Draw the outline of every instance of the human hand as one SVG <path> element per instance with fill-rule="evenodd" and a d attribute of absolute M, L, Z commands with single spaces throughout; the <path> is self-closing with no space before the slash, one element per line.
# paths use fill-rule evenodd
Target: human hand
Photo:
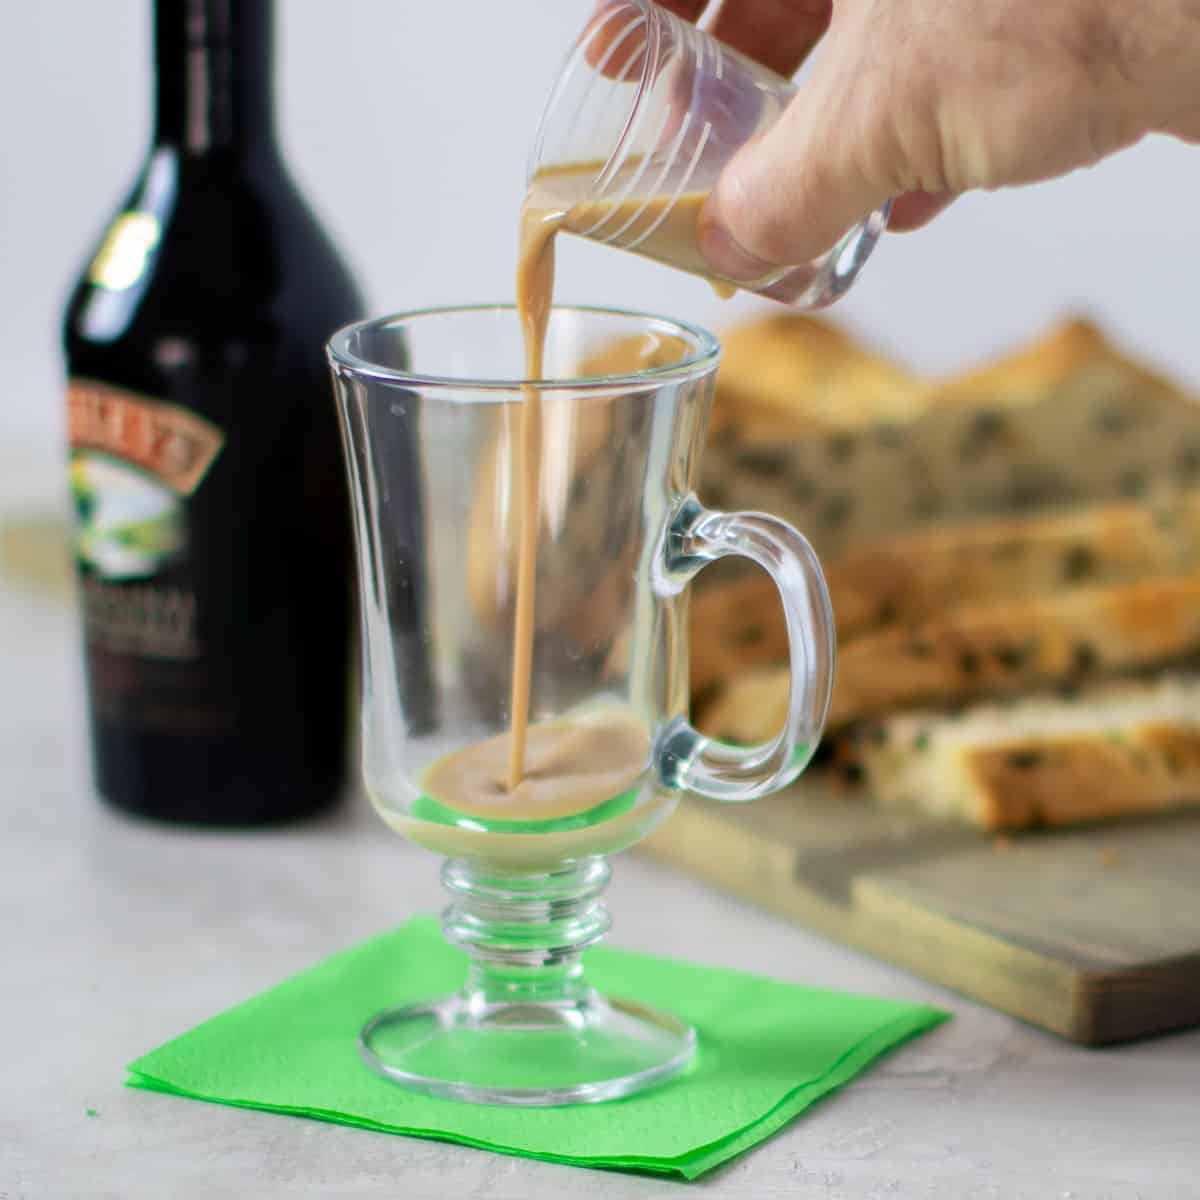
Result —
<path fill-rule="evenodd" d="M 713 34 L 784 75 L 792 75 L 818 42 L 823 42 L 813 68 L 782 117 L 728 164 L 700 220 L 700 248 L 720 272 L 734 278 L 755 278 L 778 266 L 813 260 L 867 213 L 896 196 L 889 227 L 908 230 L 922 225 L 962 192 L 1034 182 L 1089 165 L 1155 131 L 1200 142 L 1200 5 L 1193 0 L 919 0 L 724 0 L 711 27 Z M 703 13 L 708 0 L 658 0 L 667 8 L 693 21 Z"/>

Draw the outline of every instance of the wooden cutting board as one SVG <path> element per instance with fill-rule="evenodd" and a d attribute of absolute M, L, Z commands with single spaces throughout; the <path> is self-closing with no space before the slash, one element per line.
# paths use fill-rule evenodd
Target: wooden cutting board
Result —
<path fill-rule="evenodd" d="M 890 813 L 838 792 L 813 777 L 778 795 L 747 805 L 725 805 L 688 797 L 669 821 L 642 845 L 651 854 L 838 940 L 880 956 L 925 977 L 1082 1044 L 1112 1043 L 1200 1022 L 1200 812 L 999 839 L 959 825 Z"/>

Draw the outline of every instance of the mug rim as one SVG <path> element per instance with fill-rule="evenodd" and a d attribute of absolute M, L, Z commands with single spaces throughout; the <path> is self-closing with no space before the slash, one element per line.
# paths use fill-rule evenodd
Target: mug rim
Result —
<path fill-rule="evenodd" d="M 561 312 L 630 318 L 673 336 L 683 335 L 695 348 L 679 362 L 634 371 L 592 376 L 575 376 L 532 380 L 523 378 L 491 379 L 400 370 L 363 358 L 350 349 L 351 339 L 360 332 L 428 318 L 464 313 L 518 314 L 514 303 L 483 304 L 445 305 L 403 311 L 351 323 L 336 331 L 329 339 L 325 350 L 332 365 L 366 378 L 411 386 L 452 388 L 476 391 L 514 392 L 528 389 L 581 391 L 668 384 L 698 378 L 717 366 L 722 348 L 716 336 L 700 325 L 656 314 L 614 307 L 566 304 L 553 304 L 551 314 Z"/>

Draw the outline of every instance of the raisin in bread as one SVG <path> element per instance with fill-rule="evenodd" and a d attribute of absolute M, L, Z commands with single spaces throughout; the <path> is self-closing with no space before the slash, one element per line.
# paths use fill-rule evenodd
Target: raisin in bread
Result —
<path fill-rule="evenodd" d="M 854 546 L 825 567 L 840 641 L 844 643 L 874 628 L 925 621 L 957 607 L 1021 598 L 1077 586 L 1098 586 L 1200 568 L 1200 491 L 1166 492 L 1145 503 L 1120 502 L 921 530 Z M 693 602 L 692 679 L 695 690 L 704 692 L 746 669 L 780 661 L 786 654 L 786 629 L 774 584 L 764 573 L 756 571 L 697 592 Z"/>
<path fill-rule="evenodd" d="M 865 718 L 903 709 L 1028 690 L 1050 684 L 1075 683 L 1169 664 L 1200 651 L 1200 572 L 1094 588 L 1078 588 L 1011 602 L 964 607 L 910 627 L 890 627 L 861 636 L 840 647 L 829 724 L 835 730 Z M 787 666 L 778 666 L 736 677 L 700 714 L 700 726 L 711 735 L 743 743 L 762 741 L 779 729 L 787 705 L 789 681 Z"/>
<path fill-rule="evenodd" d="M 962 819 L 991 830 L 1015 830 L 1037 825 L 1059 825 L 1200 803 L 1200 675 L 1182 675 L 1082 692 L 1073 698 L 1031 695 L 1012 705 L 980 704 L 954 716 L 930 711 L 893 716 L 859 730 L 854 746 L 868 791 L 879 802 Z"/>
<path fill-rule="evenodd" d="M 797 391 L 786 414 L 782 403 L 787 386 L 808 387 L 799 368 L 785 385 L 775 382 L 766 353 L 726 354 L 718 384 L 720 418 L 707 447 L 701 474 L 700 497 L 718 507 L 762 509 L 786 518 L 804 532 L 827 562 L 854 543 L 944 521 L 1146 495 L 1156 482 L 1200 483 L 1200 405 L 1162 378 L 1122 355 L 1089 323 L 1070 320 L 1024 351 L 949 383 L 919 387 L 888 380 L 886 371 L 854 384 L 864 395 L 839 399 L 840 408 Z M 791 338 L 797 359 L 814 358 L 809 336 L 799 340 L 788 326 L 771 324 L 783 347 Z M 760 413 L 768 407 L 777 419 L 764 425 Z M 730 335 L 730 348 L 749 334 Z"/>

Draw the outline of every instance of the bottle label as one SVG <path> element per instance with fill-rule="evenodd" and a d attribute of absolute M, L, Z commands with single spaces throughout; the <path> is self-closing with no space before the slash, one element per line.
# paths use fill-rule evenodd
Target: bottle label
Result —
<path fill-rule="evenodd" d="M 219 428 L 186 409 L 156 401 L 95 381 L 74 379 L 68 387 L 68 435 L 72 451 L 100 451 L 141 470 L 179 496 L 192 495 L 218 455 L 224 440 Z"/>
<path fill-rule="evenodd" d="M 195 596 L 190 588 L 157 578 L 186 556 L 188 536 L 185 506 L 220 453 L 224 438 L 219 428 L 187 410 L 91 380 L 73 379 L 68 388 L 69 474 L 76 515 L 74 547 L 84 575 L 81 588 L 86 639 L 90 647 L 148 658 L 185 660 L 199 657 Z"/>

